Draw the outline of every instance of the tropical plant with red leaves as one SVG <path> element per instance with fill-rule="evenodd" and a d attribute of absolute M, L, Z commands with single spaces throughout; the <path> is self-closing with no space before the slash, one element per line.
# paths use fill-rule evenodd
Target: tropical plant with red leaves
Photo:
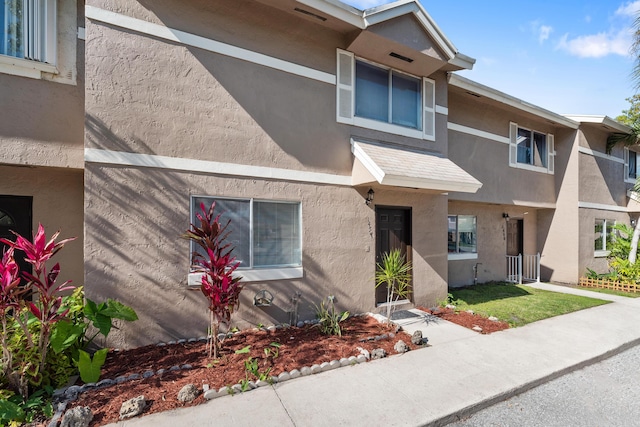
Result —
<path fill-rule="evenodd" d="M 225 242 L 230 233 L 227 231 L 230 219 L 223 227 L 220 223 L 220 214 L 214 217 L 215 200 L 207 211 L 203 202 L 200 207 L 201 213 L 196 214 L 199 225 L 190 224 L 190 228 L 182 237 L 192 241 L 202 249 L 202 251 L 195 250 L 192 255 L 192 270 L 203 273 L 201 281 L 201 290 L 209 302 L 211 332 L 209 344 L 209 357 L 217 358 L 220 344 L 218 337 L 221 322 L 225 324 L 228 328 L 231 316 L 239 306 L 239 297 L 244 285 L 240 283 L 241 277 L 233 274 L 240 264 L 231 254 L 234 248 L 231 244 Z"/>
<path fill-rule="evenodd" d="M 8 246 L 8 250 L 4 252 L 0 268 L 2 292 L 0 296 L 0 314 L 2 314 L 3 330 L 2 342 L 3 348 L 2 371 L 21 395 L 26 398 L 28 393 L 27 375 L 40 379 L 46 363 L 52 327 L 55 323 L 65 318 L 68 310 L 63 304 L 62 292 L 73 289 L 67 281 L 59 285 L 56 282 L 60 272 L 59 263 L 47 271 L 47 261 L 53 256 L 68 242 L 75 238 L 67 239 L 58 242 L 54 241 L 60 233 L 57 232 L 47 241 L 43 225 L 40 224 L 32 242 L 16 233 L 16 240 L 0 239 L 0 242 Z M 25 353 L 35 354 L 38 362 L 22 360 L 15 363 L 7 346 L 8 324 L 10 320 L 21 328 L 25 338 Z M 21 275 L 27 282 L 24 289 L 20 289 L 19 270 L 14 257 L 14 250 L 19 250 L 25 253 L 25 261 L 33 265 L 34 273 L 22 271 Z M 34 293 L 33 301 L 27 301 L 22 298 L 26 292 Z M 30 313 L 35 318 L 37 327 L 30 327 Z"/>

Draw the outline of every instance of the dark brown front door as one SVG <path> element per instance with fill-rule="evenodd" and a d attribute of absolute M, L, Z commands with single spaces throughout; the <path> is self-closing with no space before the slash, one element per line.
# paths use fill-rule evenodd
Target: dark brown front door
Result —
<path fill-rule="evenodd" d="M 32 235 L 32 197 L 26 196 L 16 196 L 0 195 L 0 238 L 4 238 L 15 241 L 15 235 L 10 231 L 15 231 L 31 241 Z M 14 256 L 21 271 L 32 272 L 31 265 L 24 261 L 24 254 L 20 251 L 15 251 Z M 4 252 L 6 245 L 0 243 L 0 257 Z"/>
<path fill-rule="evenodd" d="M 523 219 L 511 219 L 507 221 L 507 255 L 516 256 L 523 253 Z"/>
<path fill-rule="evenodd" d="M 389 252 L 394 249 L 399 248 L 406 260 L 410 260 L 411 248 L 411 208 L 387 207 L 376 207 L 376 263 L 382 262 L 382 255 Z M 376 289 L 376 304 L 387 302 L 386 288 L 381 286 Z"/>

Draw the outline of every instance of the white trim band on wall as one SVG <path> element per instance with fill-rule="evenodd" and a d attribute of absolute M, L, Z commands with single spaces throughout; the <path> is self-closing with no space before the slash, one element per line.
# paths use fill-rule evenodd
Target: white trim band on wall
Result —
<path fill-rule="evenodd" d="M 265 179 L 269 179 L 346 186 L 351 186 L 351 176 L 336 175 L 324 173 L 301 171 L 287 169 L 200 160 L 145 154 L 86 148 L 84 158 L 86 163 L 92 163 L 138 167 L 144 167 L 191 172 L 205 173 Z"/>
<path fill-rule="evenodd" d="M 110 11 L 88 5 L 84 7 L 86 18 L 151 36 L 220 54 L 307 78 L 335 85 L 337 80 L 335 75 L 310 68 L 238 47 L 182 31 Z"/>
<path fill-rule="evenodd" d="M 448 129 L 454 131 L 471 135 L 499 142 L 509 144 L 510 142 L 509 138 L 507 137 L 491 133 L 477 129 L 454 123 L 450 122 L 448 124 Z"/>
<path fill-rule="evenodd" d="M 585 154 L 609 160 L 618 163 L 624 164 L 624 159 L 614 156 L 608 155 L 604 153 L 596 151 L 590 149 L 585 147 L 579 146 L 578 149 L 579 152 Z"/>
<path fill-rule="evenodd" d="M 626 206 L 610 205 L 596 203 L 586 202 L 578 202 L 579 208 L 584 208 L 602 210 L 618 212 L 629 212 L 629 210 Z"/>

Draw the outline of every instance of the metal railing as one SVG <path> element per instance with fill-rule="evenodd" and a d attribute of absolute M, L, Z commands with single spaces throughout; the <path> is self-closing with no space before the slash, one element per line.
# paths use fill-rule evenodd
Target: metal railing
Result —
<path fill-rule="evenodd" d="M 540 253 L 533 255 L 526 255 L 521 254 L 514 256 L 507 255 L 507 282 L 522 284 L 523 280 L 536 282 L 540 282 Z"/>

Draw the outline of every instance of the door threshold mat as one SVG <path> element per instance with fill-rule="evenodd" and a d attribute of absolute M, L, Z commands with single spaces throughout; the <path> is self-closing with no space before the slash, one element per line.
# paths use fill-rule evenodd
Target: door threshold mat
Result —
<path fill-rule="evenodd" d="M 400 320 L 416 318 L 422 317 L 420 315 L 407 310 L 400 310 L 391 314 L 390 319 L 393 320 Z"/>

